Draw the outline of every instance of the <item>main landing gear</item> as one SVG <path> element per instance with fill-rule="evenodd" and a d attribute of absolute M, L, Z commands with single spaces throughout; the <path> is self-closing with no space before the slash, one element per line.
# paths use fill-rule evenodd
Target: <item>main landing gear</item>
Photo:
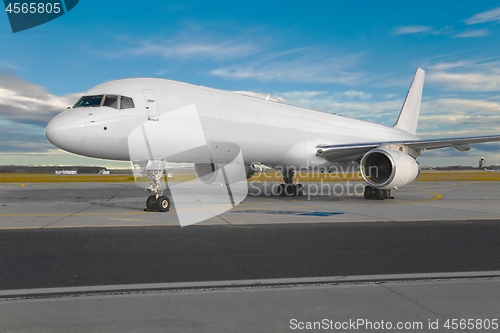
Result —
<path fill-rule="evenodd" d="M 381 200 L 388 199 L 394 199 L 394 197 L 391 197 L 391 191 L 389 190 L 383 190 L 375 188 L 371 186 L 366 186 L 364 192 L 364 198 L 367 199 Z"/>
<path fill-rule="evenodd" d="M 292 170 L 286 170 L 288 171 L 283 171 L 283 176 L 284 184 L 279 184 L 279 186 L 276 191 L 277 196 L 301 196 L 304 194 L 303 185 L 301 184 L 294 184 L 293 181 L 293 177 L 296 171 Z"/>
<path fill-rule="evenodd" d="M 146 211 L 151 211 L 164 212 L 169 211 L 170 205 L 170 199 L 164 195 L 164 190 L 161 185 L 161 180 L 163 177 L 163 170 L 146 170 L 147 177 L 151 182 L 151 184 L 147 191 L 156 193 L 147 198 L 146 203 Z"/>

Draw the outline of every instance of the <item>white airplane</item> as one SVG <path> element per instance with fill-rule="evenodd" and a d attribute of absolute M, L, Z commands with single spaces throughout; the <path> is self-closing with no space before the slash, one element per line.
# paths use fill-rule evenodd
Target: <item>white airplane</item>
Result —
<path fill-rule="evenodd" d="M 489 172 L 500 172 L 500 169 L 488 169 L 485 167 L 484 166 L 483 170 Z"/>
<path fill-rule="evenodd" d="M 285 104 L 279 102 L 162 79 L 143 78 L 118 80 L 101 84 L 89 90 L 73 105 L 50 121 L 46 129 L 46 137 L 51 143 L 59 148 L 75 154 L 102 159 L 127 161 L 152 159 L 183 163 L 193 163 L 196 176 L 203 182 L 210 182 L 221 165 L 230 163 L 238 153 L 242 155 L 247 177 L 251 177 L 262 165 L 282 170 L 284 184 L 280 185 L 278 192 L 282 195 L 302 195 L 302 184 L 295 184 L 292 179 L 297 170 L 330 170 L 342 163 L 355 161 L 359 163 L 362 177 L 367 182 L 364 193 L 365 199 L 383 199 L 392 197 L 390 191 L 401 187 L 415 180 L 420 170 L 416 158 L 427 149 L 454 147 L 460 151 L 468 151 L 471 144 L 485 142 L 500 141 L 500 135 L 443 139 L 424 140 L 416 136 L 425 72 L 418 68 L 395 125 L 387 126 L 333 114 Z M 151 189 L 155 194 L 150 196 L 145 204 L 148 210 L 168 211 L 170 203 L 155 177 L 151 177 Z M 192 129 L 193 118 L 183 117 L 179 110 L 197 115 L 209 150 L 208 154 L 192 148 L 200 145 L 199 136 Z M 147 152 L 140 157 L 132 156 L 131 151 L 138 130 L 147 136 L 147 142 L 142 145 Z M 221 155 L 221 147 L 228 152 Z"/>

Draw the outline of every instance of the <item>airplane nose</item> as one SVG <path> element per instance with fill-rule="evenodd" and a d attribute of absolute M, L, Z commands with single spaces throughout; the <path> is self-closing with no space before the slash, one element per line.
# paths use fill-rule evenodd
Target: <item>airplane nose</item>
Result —
<path fill-rule="evenodd" d="M 50 121 L 46 128 L 46 137 L 51 143 L 57 147 L 70 152 L 81 145 L 84 139 L 84 118 L 73 110 L 69 110 L 60 114 Z"/>

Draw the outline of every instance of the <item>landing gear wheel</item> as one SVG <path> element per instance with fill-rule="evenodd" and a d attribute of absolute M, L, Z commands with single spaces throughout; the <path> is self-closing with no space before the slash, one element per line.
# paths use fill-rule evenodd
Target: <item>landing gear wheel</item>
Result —
<path fill-rule="evenodd" d="M 368 186 L 366 186 L 364 190 L 364 198 L 370 200 L 368 199 L 372 199 L 372 187 Z"/>
<path fill-rule="evenodd" d="M 279 184 L 279 185 L 276 190 L 276 195 L 279 196 L 285 196 L 285 192 L 286 186 L 285 184 Z"/>
<path fill-rule="evenodd" d="M 384 200 L 384 191 L 379 189 L 374 189 L 374 194 L 373 198 L 379 200 Z"/>
<path fill-rule="evenodd" d="M 153 211 L 157 210 L 156 209 L 156 204 L 157 198 L 156 200 L 156 195 L 152 195 L 148 197 L 146 201 L 146 210 Z"/>
<path fill-rule="evenodd" d="M 386 199 L 394 199 L 394 197 L 391 197 L 391 190 L 385 190 L 381 191 L 383 192 L 383 198 Z"/>
<path fill-rule="evenodd" d="M 300 196 L 304 195 L 303 185 L 302 184 L 299 184 L 295 185 L 295 194 L 296 196 Z"/>
<path fill-rule="evenodd" d="M 366 186 L 364 190 L 364 198 L 367 199 L 382 200 L 391 198 L 392 199 L 390 190 L 383 190 L 375 188 L 371 186 Z"/>
<path fill-rule="evenodd" d="M 292 184 L 286 184 L 284 187 L 284 196 L 294 196 L 296 191 L 296 187 Z"/>
<path fill-rule="evenodd" d="M 160 196 L 156 201 L 156 205 L 158 213 L 159 212 L 164 212 L 169 211 L 170 205 L 170 201 L 168 197 L 164 196 Z"/>
<path fill-rule="evenodd" d="M 304 195 L 303 185 L 301 184 L 279 184 L 279 186 L 276 190 L 276 195 L 279 196 L 300 196 Z"/>

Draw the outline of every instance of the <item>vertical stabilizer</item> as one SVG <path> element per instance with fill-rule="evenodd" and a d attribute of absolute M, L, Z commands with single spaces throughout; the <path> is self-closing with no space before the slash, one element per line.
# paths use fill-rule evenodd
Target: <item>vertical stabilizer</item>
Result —
<path fill-rule="evenodd" d="M 418 68 L 414 77 L 406 98 L 401 110 L 397 121 L 394 127 L 415 135 L 417 128 L 421 102 L 423 88 L 425 75 L 425 71 L 420 68 Z"/>

